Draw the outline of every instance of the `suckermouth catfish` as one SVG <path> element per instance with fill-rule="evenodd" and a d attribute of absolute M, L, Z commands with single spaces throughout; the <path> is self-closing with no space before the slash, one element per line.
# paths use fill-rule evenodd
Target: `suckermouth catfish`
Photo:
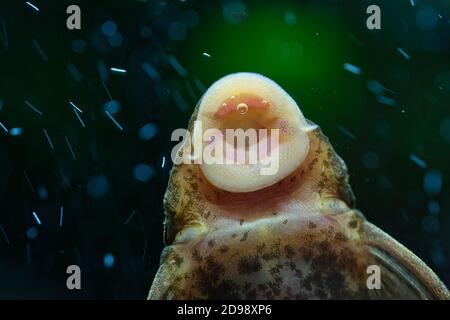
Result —
<path fill-rule="evenodd" d="M 148 295 L 148 299 L 450 299 L 449 291 L 432 270 L 412 252 L 367 220 L 355 207 L 355 198 L 349 183 L 347 168 L 319 127 L 305 118 L 296 102 L 274 81 L 256 73 L 235 73 L 219 79 L 203 95 L 193 113 L 188 129 L 192 137 L 211 128 L 220 133 L 228 129 L 279 129 L 279 144 L 269 151 L 278 151 L 278 169 L 275 174 L 261 175 L 261 164 L 226 164 L 177 161 L 172 170 L 164 200 L 165 217 L 164 230 L 165 247 L 161 256 L 161 263 Z M 252 150 L 264 149 L 263 144 L 268 140 L 259 138 L 254 145 L 242 150 L 246 156 Z M 177 154 L 177 160 L 192 156 L 189 146 L 184 146 Z M 370 285 L 372 270 L 379 270 L 379 285 Z M 200 143 L 205 148 L 218 141 L 212 140 Z"/>

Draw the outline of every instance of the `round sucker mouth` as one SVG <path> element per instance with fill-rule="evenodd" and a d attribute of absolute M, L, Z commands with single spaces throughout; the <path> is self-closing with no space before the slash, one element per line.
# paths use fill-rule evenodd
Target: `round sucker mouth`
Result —
<path fill-rule="evenodd" d="M 211 86 L 204 95 L 201 101 L 196 121 L 198 125 L 194 127 L 194 136 L 203 135 L 202 144 L 206 158 L 201 164 L 201 169 L 206 179 L 216 187 L 223 190 L 233 192 L 250 192 L 265 188 L 279 181 L 287 176 L 300 166 L 307 154 L 309 147 L 309 138 L 304 129 L 307 123 L 295 101 L 279 86 L 271 80 L 258 74 L 250 73 L 235 73 L 220 79 Z"/>

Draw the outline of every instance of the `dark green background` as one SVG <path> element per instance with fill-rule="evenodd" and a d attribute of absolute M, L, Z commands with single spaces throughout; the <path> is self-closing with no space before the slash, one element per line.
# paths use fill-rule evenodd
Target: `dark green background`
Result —
<path fill-rule="evenodd" d="M 0 121 L 8 128 L 23 127 L 22 136 L 11 136 L 0 130 L 0 223 L 8 238 L 0 231 L 0 298 L 145 298 L 155 273 L 162 245 L 162 200 L 170 168 L 171 134 L 174 129 L 186 126 L 196 102 L 205 88 L 222 76 L 232 72 L 247 71 L 262 73 L 280 84 L 297 101 L 306 117 L 320 125 L 348 166 L 359 209 L 373 222 L 398 239 L 430 265 L 446 284 L 450 285 L 450 188 L 448 184 L 450 156 L 450 2 L 417 0 L 414 7 L 406 0 L 384 1 L 82 1 L 30 1 L 41 9 L 36 13 L 24 1 L 0 0 L 0 34 L 5 20 L 9 46 L 0 45 Z M 65 286 L 65 268 L 70 264 L 79 264 L 82 271 L 82 291 L 68 291 Z M 120 132 L 104 114 L 102 105 L 110 99 L 101 81 L 106 84 L 113 98 L 121 102 L 121 110 L 113 115 L 125 129 Z M 65 28 L 66 6 L 78 3 L 82 12 L 82 31 L 70 31 Z M 103 22 L 113 20 L 124 39 L 120 47 L 111 47 L 101 31 Z M 382 12 L 382 29 L 371 31 L 366 28 L 366 7 L 378 3 Z M 96 175 L 104 176 L 108 184 L 107 194 L 99 198 L 92 197 L 87 189 L 88 182 Z M 369 80 L 376 80 L 386 87 L 385 95 L 397 102 L 395 106 L 383 105 L 368 88 Z M 154 167 L 155 176 L 147 182 L 139 182 L 133 176 L 133 167 L 142 162 Z M 429 170 L 439 170 L 442 178 L 442 188 L 433 193 L 424 187 L 424 178 Z M 146 142 L 139 139 L 138 130 L 149 121 L 158 127 L 157 135 Z M 43 200 L 31 190 L 24 176 L 25 169 L 34 187 L 45 186 L 49 199 Z M 27 238 L 27 230 L 36 224 L 31 215 L 36 210 L 42 221 L 35 239 Z M 86 127 L 82 128 L 68 104 L 69 99 L 81 107 Z M 160 73 L 160 80 L 150 79 L 140 66 L 147 61 Z M 166 59 L 172 54 L 188 72 L 181 76 Z M 114 254 L 116 264 L 108 270 L 102 259 L 107 252 Z M 73 40 L 85 40 L 86 50 L 79 54 L 72 49 Z M 345 62 L 361 67 L 361 75 L 352 74 L 342 67 Z M 185 35 L 173 33 L 174 23 L 188 24 Z M 68 71 L 68 64 L 74 64 L 81 76 L 78 82 Z M 428 208 L 430 201 L 440 204 L 440 213 L 431 214 Z M 110 74 L 110 66 L 127 69 L 127 75 Z M 44 60 L 33 45 L 33 39 L 39 43 L 49 60 Z M 24 104 L 25 99 L 44 113 L 40 117 Z M 410 160 L 413 154 L 427 163 L 426 169 Z M 107 77 L 98 72 L 98 62 L 109 68 Z M 64 205 L 64 224 L 59 228 L 59 209 Z M 75 161 L 65 141 L 69 137 L 76 155 Z M 53 141 L 53 151 L 43 133 L 44 127 Z M 412 59 L 405 59 L 397 50 L 402 47 Z M 142 27 L 150 28 L 151 34 L 142 35 Z M 162 156 L 167 158 L 165 167 L 161 168 Z"/>

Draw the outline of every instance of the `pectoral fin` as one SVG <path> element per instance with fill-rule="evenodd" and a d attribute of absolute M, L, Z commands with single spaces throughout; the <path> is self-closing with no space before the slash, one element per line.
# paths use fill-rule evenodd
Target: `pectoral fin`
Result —
<path fill-rule="evenodd" d="M 431 269 L 421 260 L 409 250 L 383 231 L 369 222 L 366 221 L 361 224 L 360 233 L 363 243 L 367 248 L 374 264 L 379 266 L 381 270 L 381 289 L 376 289 L 368 290 L 370 299 L 450 299 L 450 294 L 445 286 Z"/>

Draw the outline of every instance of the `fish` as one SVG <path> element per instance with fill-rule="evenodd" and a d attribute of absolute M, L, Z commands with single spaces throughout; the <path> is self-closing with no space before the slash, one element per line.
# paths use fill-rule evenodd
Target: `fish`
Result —
<path fill-rule="evenodd" d="M 149 290 L 148 299 L 356 299 L 450 299 L 450 293 L 438 276 L 417 256 L 385 232 L 367 220 L 356 207 L 354 194 L 350 185 L 347 166 L 318 125 L 305 118 L 300 108 L 291 96 L 274 81 L 262 75 L 249 72 L 240 72 L 224 76 L 211 85 L 200 99 L 192 115 L 187 131 L 192 137 L 190 144 L 186 142 L 177 150 L 163 202 L 165 214 L 164 227 L 164 248 L 161 254 L 160 265 Z M 229 129 L 252 130 L 268 129 L 278 133 L 278 141 L 269 152 L 277 155 L 278 168 L 269 174 L 262 174 L 263 164 L 246 161 L 231 164 L 184 160 L 201 147 L 207 148 Z M 191 145 L 201 131 L 207 132 L 211 128 L 216 139 L 197 139 L 197 144 Z M 269 139 L 259 138 L 252 143 L 260 149 Z M 242 150 L 246 156 L 256 147 L 247 146 Z M 216 155 L 227 157 L 226 152 L 217 151 Z"/>

